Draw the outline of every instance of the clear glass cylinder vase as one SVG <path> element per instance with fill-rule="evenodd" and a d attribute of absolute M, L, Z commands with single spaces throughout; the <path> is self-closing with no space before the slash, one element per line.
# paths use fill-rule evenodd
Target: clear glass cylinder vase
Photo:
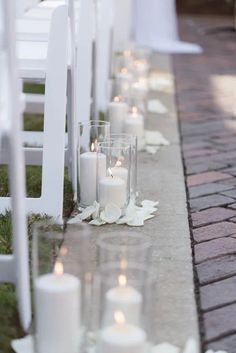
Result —
<path fill-rule="evenodd" d="M 112 141 L 119 146 L 119 144 L 126 143 L 130 144 L 131 148 L 131 157 L 130 176 L 130 194 L 131 200 L 133 200 L 134 204 L 138 195 L 137 182 L 137 171 L 138 167 L 137 154 L 137 137 L 129 134 L 121 133 L 112 133 L 111 132 L 110 137 L 105 141 L 110 140 Z"/>
<path fill-rule="evenodd" d="M 97 189 L 97 154 L 96 152 L 98 143 L 102 142 L 106 138 L 110 137 L 110 123 L 106 121 L 94 120 L 79 123 L 78 135 L 77 150 L 78 172 L 78 195 L 79 205 L 82 207 L 86 207 L 92 205 L 96 201 Z M 103 165 L 105 168 L 105 159 L 101 159 L 100 161 L 101 165 L 101 171 Z"/>
<path fill-rule="evenodd" d="M 56 224 L 50 220 L 36 223 L 33 229 L 32 254 L 34 301 L 35 335 L 34 336 L 35 349 L 36 353 L 55 352 L 61 353 L 65 352 L 78 353 L 83 343 L 84 335 L 84 329 L 82 317 L 83 298 L 82 291 L 82 282 L 80 278 L 81 271 L 76 265 L 76 269 L 72 265 L 68 263 L 68 250 L 64 245 L 64 232 L 63 227 Z"/>
<path fill-rule="evenodd" d="M 131 157 L 131 147 L 129 143 L 122 142 L 117 145 L 116 141 L 112 140 L 109 140 L 98 144 L 97 151 L 97 200 L 101 208 L 103 209 L 111 205 L 121 211 L 121 214 L 123 214 L 130 201 L 130 179 Z M 101 164 L 101 159 L 105 161 L 103 166 Z"/>
<path fill-rule="evenodd" d="M 153 341 L 153 334 L 155 310 L 155 305 L 156 285 L 155 278 L 149 267 L 142 264 L 134 263 L 129 263 L 125 270 L 121 268 L 119 263 L 114 262 L 103 265 L 98 268 L 95 279 L 95 290 L 97 301 L 95 319 L 97 323 L 96 338 L 96 353 L 120 352 L 139 353 L 149 353 L 151 345 Z"/>

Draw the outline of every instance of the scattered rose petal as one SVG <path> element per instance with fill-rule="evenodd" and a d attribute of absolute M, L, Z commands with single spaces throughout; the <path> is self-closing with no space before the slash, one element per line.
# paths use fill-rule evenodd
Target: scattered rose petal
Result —
<path fill-rule="evenodd" d="M 147 208 L 150 207 L 155 207 L 159 205 L 159 201 L 144 200 L 141 202 L 141 205 L 146 208 L 147 206 Z"/>
<path fill-rule="evenodd" d="M 146 221 L 151 219 L 155 217 L 154 215 L 148 215 L 144 217 L 143 220 Z"/>
<path fill-rule="evenodd" d="M 95 219 L 89 222 L 90 225 L 101 226 L 107 223 L 99 218 L 98 218 L 96 219 Z"/>
<path fill-rule="evenodd" d="M 143 226 L 144 224 L 144 219 L 142 217 L 138 217 L 138 215 L 134 215 L 136 216 L 131 220 L 130 219 L 127 223 L 127 225 L 132 226 L 137 226 L 135 227 Z"/>
<path fill-rule="evenodd" d="M 148 112 L 153 113 L 166 114 L 168 111 L 167 107 L 159 100 L 157 99 L 153 99 L 155 100 L 149 100 L 148 103 Z"/>
<path fill-rule="evenodd" d="M 156 147 L 147 145 L 145 147 L 145 151 L 150 154 L 154 154 L 152 155 L 156 154 L 156 152 L 161 148 L 158 146 L 154 146 Z"/>
<path fill-rule="evenodd" d="M 145 212 L 146 215 L 148 213 L 151 214 L 155 213 L 158 209 L 155 207 L 143 207 L 143 210 L 141 211 Z"/>
<path fill-rule="evenodd" d="M 199 347 L 197 341 L 193 338 L 191 337 L 187 340 L 183 353 L 198 353 L 199 351 Z"/>
<path fill-rule="evenodd" d="M 130 221 L 133 219 L 127 216 L 125 216 L 121 218 L 116 221 L 116 224 L 120 225 L 123 224 L 128 224 L 126 223 Z"/>
<path fill-rule="evenodd" d="M 16 339 L 11 341 L 11 346 L 13 350 L 17 353 L 34 353 L 34 340 L 33 336 L 29 335 L 20 339 Z"/>
<path fill-rule="evenodd" d="M 96 210 L 97 209 L 93 206 L 88 206 L 88 207 L 84 209 L 82 213 L 80 215 L 81 220 L 86 220 L 88 218 L 92 216 L 92 215 Z"/>
<path fill-rule="evenodd" d="M 92 215 L 92 218 L 95 219 L 99 218 L 99 211 L 100 207 L 99 203 L 95 201 L 93 205 L 95 210 L 94 211 Z"/>
<path fill-rule="evenodd" d="M 103 221 L 110 224 L 114 223 L 120 218 L 122 213 L 120 208 L 116 205 L 112 203 L 105 205 L 104 211 L 102 211 L 100 216 Z"/>
<path fill-rule="evenodd" d="M 167 145 L 165 146 L 170 145 L 169 141 L 158 131 L 154 131 L 146 130 L 144 134 L 145 138 L 145 141 L 147 145 Z"/>
<path fill-rule="evenodd" d="M 80 216 L 80 214 L 76 216 L 75 217 L 70 219 L 67 223 L 68 224 L 79 224 L 83 221 L 82 220 Z"/>
<path fill-rule="evenodd" d="M 163 343 L 158 345 L 154 347 L 153 347 L 151 352 L 154 353 L 178 353 L 180 352 L 179 348 L 178 348 L 175 346 L 168 343 Z"/>

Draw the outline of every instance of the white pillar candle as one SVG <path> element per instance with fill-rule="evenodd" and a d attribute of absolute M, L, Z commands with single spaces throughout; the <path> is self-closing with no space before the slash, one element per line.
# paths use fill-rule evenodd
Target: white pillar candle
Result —
<path fill-rule="evenodd" d="M 99 203 L 101 207 L 105 207 L 107 204 L 112 203 L 116 205 L 121 208 L 125 206 L 127 198 L 127 189 L 125 181 L 119 177 L 117 177 L 112 175 L 110 176 L 104 177 L 99 180 L 99 188 L 98 192 L 99 198 Z"/>
<path fill-rule="evenodd" d="M 99 340 L 98 345 L 98 353 L 146 353 L 146 333 L 142 329 L 132 325 L 125 323 L 125 318 L 122 312 L 118 311 L 114 313 L 115 321 L 116 322 L 114 325 L 106 327 L 101 331 Z"/>
<path fill-rule="evenodd" d="M 126 184 L 127 187 L 128 175 L 128 169 L 124 167 L 122 167 L 122 162 L 119 160 L 118 160 L 115 165 L 116 166 L 111 168 L 112 175 L 120 178 L 124 180 Z"/>
<path fill-rule="evenodd" d="M 130 95 L 131 83 L 132 83 L 133 75 L 129 72 L 128 72 L 127 68 L 122 68 L 120 72 L 116 74 L 115 80 L 116 88 L 118 92 L 118 94 L 127 99 L 129 99 Z"/>
<path fill-rule="evenodd" d="M 133 99 L 134 98 L 140 101 L 142 101 L 146 99 L 148 90 L 147 83 L 146 79 L 142 78 L 141 77 L 138 81 L 133 83 L 131 89 Z"/>
<path fill-rule="evenodd" d="M 108 119 L 110 123 L 110 125 L 111 133 L 118 134 L 122 133 L 123 131 L 124 126 L 124 122 L 127 116 L 128 112 L 128 106 L 125 102 L 121 102 L 119 97 L 115 97 L 113 101 L 109 103 L 108 108 Z"/>
<path fill-rule="evenodd" d="M 128 68 L 129 70 L 132 69 L 133 63 L 133 59 L 132 52 L 129 50 L 124 50 L 123 53 L 124 66 Z"/>
<path fill-rule="evenodd" d="M 47 352 L 54 353 L 77 353 L 79 349 L 80 321 L 80 283 L 77 277 L 67 274 L 63 274 L 63 269 L 62 264 L 57 263 L 55 267 L 55 273 L 43 275 L 36 279 L 35 284 L 36 327 L 37 353 L 43 353 Z"/>
<path fill-rule="evenodd" d="M 80 165 L 79 169 L 80 177 L 80 204 L 83 206 L 89 206 L 93 204 L 97 197 L 97 171 L 98 173 L 98 178 L 103 178 L 106 174 L 106 158 L 105 154 L 95 152 L 91 151 L 92 152 L 87 152 L 83 153 L 79 156 L 80 160 Z"/>
<path fill-rule="evenodd" d="M 115 311 L 122 311 L 125 316 L 127 322 L 131 324 L 138 325 L 140 324 L 140 318 L 142 302 L 142 297 L 140 293 L 136 289 L 132 287 L 127 285 L 127 281 L 126 276 L 120 275 L 118 279 L 118 286 L 111 289 L 107 292 L 105 298 L 106 298 L 105 317 L 104 321 L 106 325 L 110 325 L 114 321 L 113 316 Z"/>
<path fill-rule="evenodd" d="M 135 75 L 138 76 L 147 76 L 147 74 L 148 76 L 149 66 L 146 60 L 135 60 L 133 64 L 133 70 Z"/>
<path fill-rule="evenodd" d="M 131 135 L 136 136 L 137 136 L 138 146 L 138 150 L 140 150 L 143 148 L 144 140 L 144 118 L 142 114 L 139 114 L 136 107 L 133 107 L 132 109 L 132 113 L 127 115 L 129 116 L 127 118 L 125 121 L 124 128 L 124 132 Z"/>

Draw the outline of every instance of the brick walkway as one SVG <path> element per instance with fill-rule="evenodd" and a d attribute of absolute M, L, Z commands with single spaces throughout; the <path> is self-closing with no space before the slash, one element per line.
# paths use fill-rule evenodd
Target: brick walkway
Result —
<path fill-rule="evenodd" d="M 195 56 L 174 56 L 174 66 L 176 75 L 177 99 L 180 121 L 184 162 L 186 174 L 186 181 L 189 198 L 190 223 L 192 230 L 192 239 L 196 280 L 196 290 L 198 301 L 200 326 L 204 348 L 224 349 L 231 353 L 236 353 L 236 34 L 204 35 L 202 29 L 228 22 L 224 19 L 194 18 L 185 18 L 180 21 L 182 37 L 187 40 L 196 41 L 202 45 L 205 51 L 203 55 Z"/>

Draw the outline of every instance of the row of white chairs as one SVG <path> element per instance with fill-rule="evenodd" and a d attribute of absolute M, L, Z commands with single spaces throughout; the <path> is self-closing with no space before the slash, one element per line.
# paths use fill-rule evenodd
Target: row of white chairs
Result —
<path fill-rule="evenodd" d="M 57 20 L 59 8 L 66 1 L 60 0 L 46 0 L 28 10 L 16 23 L 18 57 L 20 76 L 23 80 L 45 83 L 45 96 L 30 95 L 26 97 L 26 110 L 28 101 L 31 106 L 30 111 L 37 111 L 40 100 L 44 107 L 44 132 L 40 133 L 25 132 L 23 136 L 26 144 L 37 144 L 32 147 L 25 147 L 26 165 L 42 165 L 42 189 L 40 198 L 27 198 L 26 207 L 28 213 L 46 213 L 57 218 L 62 222 L 63 208 L 63 195 L 64 167 L 68 167 L 74 193 L 74 197 L 76 201 L 77 189 L 76 148 L 77 140 L 77 122 L 83 120 L 89 120 L 91 113 L 91 102 L 93 106 L 93 112 L 104 109 L 107 104 L 107 91 L 109 75 L 109 67 L 111 52 L 111 43 L 113 2 L 109 0 L 68 0 L 68 25 L 62 26 Z M 67 74 L 62 70 L 59 64 L 58 57 L 61 50 L 61 37 L 68 31 Z M 0 197 L 0 214 L 9 207 L 11 198 L 5 197 Z M 7 163 L 7 152 L 0 157 L 0 164 Z M 67 113 L 67 121 L 68 137 L 65 132 L 65 109 Z M 93 96 L 90 95 L 94 86 Z"/>
<path fill-rule="evenodd" d="M 25 6 L 14 8 L 15 2 L 0 0 L 0 71 L 1 77 L 0 90 L 0 163 L 9 165 L 10 193 L 11 197 L 0 197 L 0 214 L 10 208 L 12 212 L 13 236 L 13 255 L 0 255 L 0 282 L 11 282 L 16 285 L 19 313 L 23 329 L 27 331 L 31 320 L 31 306 L 29 276 L 28 245 L 26 214 L 33 213 L 46 213 L 61 222 L 63 215 L 63 196 L 64 168 L 68 167 L 76 198 L 76 145 L 78 120 L 89 120 L 91 113 L 91 103 L 95 105 L 93 111 L 97 111 L 106 105 L 106 95 L 109 77 L 109 67 L 112 44 L 111 46 L 113 0 L 70 0 L 66 1 L 46 0 L 42 2 L 25 0 L 17 0 L 16 3 Z M 44 131 L 40 133 L 22 133 L 23 107 L 22 97 L 24 97 L 26 110 L 29 106 L 31 111 L 39 109 L 39 103 L 43 104 L 44 122 Z M 25 198 L 25 165 L 42 165 L 42 191 L 40 198 Z M 45 83 L 45 97 L 34 95 L 22 96 L 21 92 L 24 81 Z M 43 146 L 23 147 L 23 142 L 39 142 Z M 67 122 L 68 134 L 64 131 Z"/>

